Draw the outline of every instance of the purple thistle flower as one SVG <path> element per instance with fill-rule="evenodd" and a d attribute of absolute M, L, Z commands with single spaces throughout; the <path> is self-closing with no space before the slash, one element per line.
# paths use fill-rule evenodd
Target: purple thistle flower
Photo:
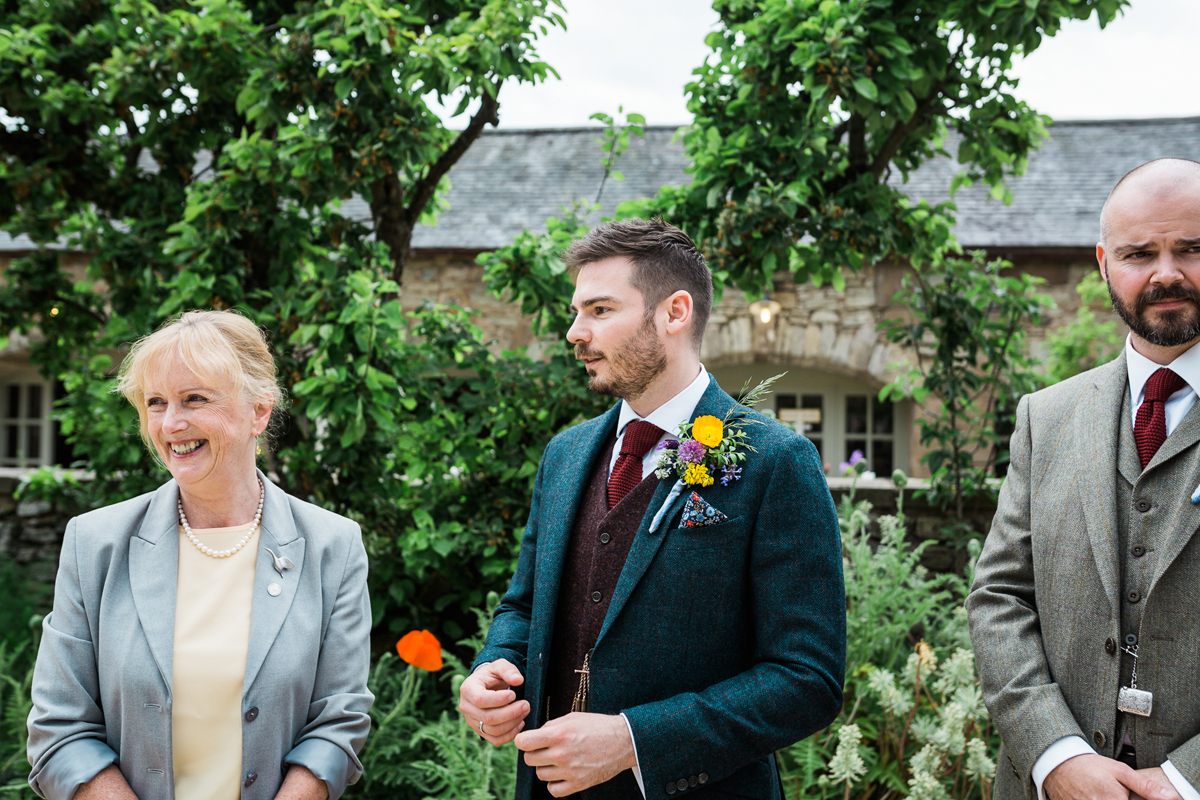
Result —
<path fill-rule="evenodd" d="M 733 481 L 740 480 L 742 471 L 742 468 L 731 466 L 722 467 L 721 485 L 726 486 Z"/>
<path fill-rule="evenodd" d="M 707 453 L 707 448 L 700 442 L 693 440 L 688 440 L 679 444 L 678 449 L 678 459 L 683 462 L 687 463 L 698 464 L 702 463 Z"/>

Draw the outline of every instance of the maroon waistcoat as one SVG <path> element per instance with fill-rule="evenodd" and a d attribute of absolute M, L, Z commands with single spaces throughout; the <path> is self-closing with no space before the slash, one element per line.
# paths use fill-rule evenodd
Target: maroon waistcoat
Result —
<path fill-rule="evenodd" d="M 610 511 L 607 507 L 607 485 L 615 435 L 599 456 L 589 480 L 580 497 L 582 505 L 576 518 L 566 554 L 557 603 L 546 686 L 547 720 L 569 714 L 576 693 L 585 656 L 596 643 L 613 594 L 635 537 L 659 482 L 653 474 L 644 479 Z"/>

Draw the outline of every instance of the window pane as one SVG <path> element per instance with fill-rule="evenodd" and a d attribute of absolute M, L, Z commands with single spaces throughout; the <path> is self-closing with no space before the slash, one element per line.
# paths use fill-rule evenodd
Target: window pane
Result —
<path fill-rule="evenodd" d="M 853 454 L 857 451 L 866 457 L 867 453 L 867 444 L 866 440 L 846 440 L 845 460 L 848 462 L 852 459 Z"/>
<path fill-rule="evenodd" d="M 847 433 L 867 433 L 867 414 L 868 398 L 864 395 L 846 395 L 846 425 L 845 429 Z"/>
<path fill-rule="evenodd" d="M 871 469 L 880 477 L 889 477 L 894 469 L 893 462 L 893 443 L 888 440 L 877 440 L 873 440 L 872 464 Z"/>
<path fill-rule="evenodd" d="M 42 385 L 27 385 L 27 390 L 28 404 L 26 408 L 26 416 L 30 419 L 40 419 L 42 416 Z"/>
<path fill-rule="evenodd" d="M 19 427 L 16 425 L 5 425 L 5 459 L 17 459 L 19 450 Z"/>
<path fill-rule="evenodd" d="M 16 385 L 9 385 L 7 393 L 7 402 L 5 408 L 5 417 L 11 419 L 19 418 L 20 414 L 20 387 Z"/>
<path fill-rule="evenodd" d="M 26 443 L 25 456 L 30 465 L 37 463 L 41 457 L 41 426 L 31 425 L 26 427 Z"/>
<path fill-rule="evenodd" d="M 810 434 L 819 434 L 823 432 L 823 396 L 818 394 L 808 394 L 802 396 L 800 407 L 804 409 L 817 411 L 817 415 L 809 415 L 812 417 L 816 417 L 816 421 L 807 423 L 806 433 Z"/>
<path fill-rule="evenodd" d="M 873 425 L 872 432 L 876 434 L 889 434 L 893 433 L 894 406 L 892 402 L 888 401 L 880 401 L 876 399 L 873 403 L 873 417 L 872 421 Z"/>
<path fill-rule="evenodd" d="M 776 398 L 776 410 L 777 412 L 784 409 L 793 409 L 797 407 L 796 402 L 796 396 L 793 394 L 780 394 L 775 396 Z"/>

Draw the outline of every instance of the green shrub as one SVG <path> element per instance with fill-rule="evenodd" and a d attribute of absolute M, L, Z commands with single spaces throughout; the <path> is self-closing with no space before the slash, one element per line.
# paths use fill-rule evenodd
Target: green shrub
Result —
<path fill-rule="evenodd" d="M 30 692 L 34 665 L 41 628 L 41 616 L 35 615 L 28 619 L 22 638 L 11 637 L 0 640 L 0 796 L 17 800 L 37 800 L 27 782 L 29 767 L 26 754 L 27 733 L 26 722 L 31 707 Z"/>
<path fill-rule="evenodd" d="M 978 685 L 963 605 L 971 576 L 931 575 L 918 563 L 928 542 L 912 548 L 905 540 L 904 514 L 879 517 L 877 542 L 870 526 L 870 503 L 853 501 L 853 488 L 839 507 L 847 598 L 847 667 L 844 708 L 832 726 L 779 753 L 785 792 L 790 800 L 909 797 L 919 800 L 990 800 L 997 740 L 990 728 Z M 901 472 L 892 478 L 900 488 L 906 480 Z M 978 557 L 979 543 L 970 543 L 972 558 Z"/>

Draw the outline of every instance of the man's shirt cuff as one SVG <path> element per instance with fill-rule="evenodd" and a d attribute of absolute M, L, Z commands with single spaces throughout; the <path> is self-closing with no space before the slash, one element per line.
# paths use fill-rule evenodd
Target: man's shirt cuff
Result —
<path fill-rule="evenodd" d="M 626 722 L 629 732 L 634 751 L 636 766 L 631 768 L 643 799 L 646 797 L 642 776 L 640 770 L 640 760 L 637 754 L 636 740 L 634 738 L 632 727 L 628 719 L 624 713 L 621 714 L 622 719 Z M 1190 798 L 1185 796 L 1184 800 L 1200 800 L 1200 797 L 1194 797 Z"/>
<path fill-rule="evenodd" d="M 1036 787 L 1039 800 L 1046 800 L 1043 788 L 1044 780 L 1056 767 L 1073 757 L 1088 754 L 1096 754 L 1083 738 L 1078 736 L 1068 736 L 1057 741 L 1044 751 L 1032 768 L 1031 775 Z M 1200 798 L 1192 798 L 1192 800 L 1200 800 Z"/>
<path fill-rule="evenodd" d="M 1174 788 L 1184 800 L 1200 800 L 1200 793 L 1187 780 L 1168 759 L 1160 766 L 1164 773 Z"/>

